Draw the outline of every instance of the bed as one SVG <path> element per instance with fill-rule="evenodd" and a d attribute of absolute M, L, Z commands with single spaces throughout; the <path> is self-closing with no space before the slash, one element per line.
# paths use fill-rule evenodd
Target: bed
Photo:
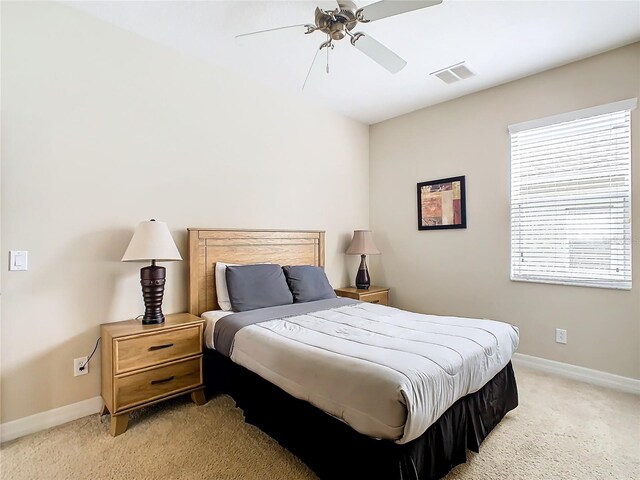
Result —
<path fill-rule="evenodd" d="M 315 231 L 290 231 L 189 229 L 190 259 L 190 312 L 207 319 L 204 373 L 208 394 L 225 393 L 233 397 L 248 423 L 254 424 L 302 460 L 322 478 L 372 478 L 410 480 L 441 478 L 456 465 L 465 461 L 467 448 L 477 452 L 482 441 L 506 413 L 517 406 L 517 388 L 510 360 L 518 340 L 516 328 L 499 322 L 415 314 L 389 307 L 339 299 L 290 305 L 246 313 L 261 318 L 234 332 L 233 350 L 214 339 L 213 332 L 234 317 L 219 312 L 214 273 L 216 262 L 324 266 L 324 232 Z"/>

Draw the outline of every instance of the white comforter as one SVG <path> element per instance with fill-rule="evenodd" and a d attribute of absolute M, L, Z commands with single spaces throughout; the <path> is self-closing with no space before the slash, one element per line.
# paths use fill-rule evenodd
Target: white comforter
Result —
<path fill-rule="evenodd" d="M 345 422 L 363 435 L 405 443 L 417 438 L 460 398 L 478 390 L 507 365 L 518 345 L 518 331 L 516 327 L 497 321 L 418 314 L 376 304 L 358 304 L 260 323 L 243 328 L 236 334 L 231 357 L 233 361 L 258 374 L 297 398 L 305 400 Z"/>

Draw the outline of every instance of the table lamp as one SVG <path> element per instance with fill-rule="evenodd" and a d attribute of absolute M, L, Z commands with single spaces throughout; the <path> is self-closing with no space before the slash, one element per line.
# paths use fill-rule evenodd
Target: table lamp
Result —
<path fill-rule="evenodd" d="M 164 323 L 165 319 L 161 309 L 164 291 L 166 268 L 156 265 L 156 261 L 177 261 L 182 259 L 168 228 L 166 223 L 152 220 L 139 223 L 122 259 L 123 262 L 136 261 L 151 261 L 151 265 L 141 268 L 140 273 L 145 310 L 142 323 L 146 325 Z"/>
<path fill-rule="evenodd" d="M 370 278 L 366 263 L 366 255 L 380 254 L 380 252 L 374 243 L 371 231 L 367 230 L 355 230 L 351 243 L 346 252 L 349 255 L 361 255 L 361 261 L 355 281 L 357 289 L 368 289 L 370 286 Z"/>

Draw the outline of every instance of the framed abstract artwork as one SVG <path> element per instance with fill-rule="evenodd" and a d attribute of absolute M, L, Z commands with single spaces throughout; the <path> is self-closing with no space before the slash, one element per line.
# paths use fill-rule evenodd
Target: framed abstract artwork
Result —
<path fill-rule="evenodd" d="M 465 176 L 460 176 L 423 182 L 417 184 L 418 230 L 432 230 L 466 228 Z"/>

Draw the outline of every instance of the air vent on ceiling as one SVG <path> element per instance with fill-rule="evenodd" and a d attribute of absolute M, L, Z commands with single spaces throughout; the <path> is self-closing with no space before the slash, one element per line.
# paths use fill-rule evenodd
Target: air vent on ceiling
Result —
<path fill-rule="evenodd" d="M 475 73 L 470 70 L 466 65 L 465 62 L 461 62 L 442 69 L 431 72 L 430 75 L 434 75 L 447 84 L 451 84 L 475 76 Z"/>

